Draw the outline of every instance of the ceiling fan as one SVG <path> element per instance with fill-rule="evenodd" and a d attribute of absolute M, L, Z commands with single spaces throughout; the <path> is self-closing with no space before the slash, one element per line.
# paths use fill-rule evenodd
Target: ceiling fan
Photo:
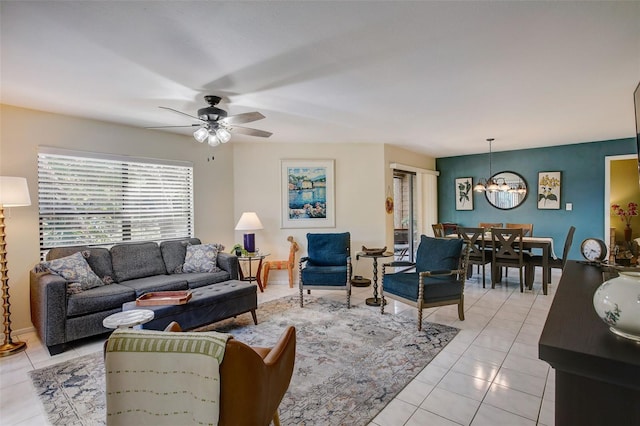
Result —
<path fill-rule="evenodd" d="M 172 108 L 162 106 L 158 107 L 192 118 L 200 122 L 189 125 L 177 126 L 162 126 L 146 127 L 151 129 L 166 128 L 191 127 L 199 127 L 193 134 L 194 138 L 201 143 L 207 141 L 209 145 L 214 146 L 228 142 L 231 137 L 231 133 L 237 133 L 260 137 L 270 137 L 273 133 L 261 130 L 239 126 L 236 124 L 243 124 L 259 120 L 265 118 L 264 115 L 256 111 L 228 116 L 226 111 L 221 109 L 216 106 L 222 99 L 218 96 L 208 95 L 204 97 L 209 106 L 197 110 L 197 117 Z"/>

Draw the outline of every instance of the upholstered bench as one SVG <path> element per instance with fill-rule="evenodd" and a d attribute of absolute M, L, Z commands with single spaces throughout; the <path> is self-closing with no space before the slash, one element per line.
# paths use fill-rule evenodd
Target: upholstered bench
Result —
<path fill-rule="evenodd" d="M 162 330 L 172 321 L 177 321 L 184 330 L 192 329 L 245 313 L 251 312 L 255 324 L 257 325 L 256 311 L 257 307 L 257 296 L 256 285 L 236 280 L 231 280 L 223 282 L 192 289 L 192 297 L 186 304 L 176 305 L 145 306 L 142 308 L 153 310 L 155 315 L 153 320 L 141 326 L 145 329 Z M 123 311 L 139 308 L 134 301 L 123 304 Z"/>

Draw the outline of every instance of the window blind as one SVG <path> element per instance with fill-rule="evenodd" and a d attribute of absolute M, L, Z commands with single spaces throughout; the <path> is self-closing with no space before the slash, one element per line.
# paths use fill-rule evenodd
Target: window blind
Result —
<path fill-rule="evenodd" d="M 55 247 L 81 245 L 108 245 L 128 241 L 154 241 L 193 236 L 193 168 L 191 163 L 73 152 L 41 147 L 38 153 L 38 183 L 40 242 L 41 253 Z"/>

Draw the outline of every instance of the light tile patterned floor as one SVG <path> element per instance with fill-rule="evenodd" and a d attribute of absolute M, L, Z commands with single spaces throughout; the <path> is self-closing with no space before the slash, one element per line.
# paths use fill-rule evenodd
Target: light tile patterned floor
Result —
<path fill-rule="evenodd" d="M 533 291 L 520 292 L 516 278 L 511 277 L 494 289 L 483 287 L 476 275 L 467 282 L 465 289 L 465 321 L 458 321 L 456 307 L 450 306 L 425 310 L 426 321 L 451 325 L 461 330 L 451 343 L 371 422 L 370 426 L 454 426 L 539 425 L 552 426 L 554 422 L 554 404 L 555 374 L 546 363 L 538 359 L 538 341 L 559 280 L 559 272 L 554 270 L 548 296 L 542 295 L 539 274 Z M 34 332 L 18 335 L 19 340 L 27 341 L 27 351 L 0 360 L 0 425 L 47 425 L 47 420 L 28 376 L 28 371 L 101 350 L 104 338 L 87 339 L 74 345 L 64 353 L 51 357 Z M 284 284 L 271 284 L 264 293 L 259 293 L 259 303 L 298 292 Z M 391 300 L 385 311 L 391 314 L 404 315 L 416 318 L 416 308 Z M 364 299 L 372 296 L 372 287 L 353 289 L 352 303 L 364 305 Z M 345 300 L 344 292 L 317 291 L 313 294 L 340 300 Z M 270 279 L 279 280 L 275 273 Z"/>

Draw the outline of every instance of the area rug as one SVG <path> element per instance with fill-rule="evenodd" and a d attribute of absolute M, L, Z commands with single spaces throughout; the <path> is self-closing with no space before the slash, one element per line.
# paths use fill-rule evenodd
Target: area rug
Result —
<path fill-rule="evenodd" d="M 297 295 L 261 304 L 257 312 L 259 323 L 256 327 L 248 314 L 211 325 L 199 330 L 213 330 L 232 333 L 239 340 L 257 346 L 271 346 L 289 324 L 296 327 L 297 346 L 295 370 L 289 389 L 280 406 L 280 417 L 282 425 L 366 425 L 409 383 L 458 332 L 454 327 L 424 322 L 423 331 L 417 332 L 416 318 L 400 315 L 380 315 L 379 309 L 366 306 L 357 306 L 347 309 L 345 302 L 305 295 L 305 307 L 300 309 Z M 100 352 L 31 372 L 31 377 L 51 423 L 55 425 L 104 425 L 105 400 L 104 391 L 104 366 Z"/>

